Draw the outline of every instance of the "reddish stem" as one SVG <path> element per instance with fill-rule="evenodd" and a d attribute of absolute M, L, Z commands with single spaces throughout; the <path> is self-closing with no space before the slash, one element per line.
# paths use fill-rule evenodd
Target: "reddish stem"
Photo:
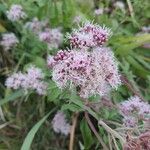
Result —
<path fill-rule="evenodd" d="M 90 119 L 87 111 L 85 111 L 85 117 L 91 129 L 97 138 L 98 140 L 101 144 L 105 150 L 109 150 L 99 135 L 95 128 Z"/>

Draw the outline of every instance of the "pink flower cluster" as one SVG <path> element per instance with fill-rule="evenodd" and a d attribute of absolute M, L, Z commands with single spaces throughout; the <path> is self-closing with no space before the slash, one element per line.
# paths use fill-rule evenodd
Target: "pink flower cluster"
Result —
<path fill-rule="evenodd" d="M 47 25 L 47 21 L 39 21 L 38 18 L 37 19 L 36 17 L 31 20 L 33 21 L 28 22 L 25 24 L 25 28 L 26 28 L 32 31 L 36 34 L 39 34 L 37 33 L 41 32 L 42 29 Z"/>
<path fill-rule="evenodd" d="M 98 94 L 102 96 L 103 95 L 109 92 L 111 88 L 117 88 L 120 84 L 121 83 L 119 74 L 118 73 L 117 63 L 116 62 L 113 54 L 111 50 L 107 48 L 94 48 L 92 52 L 84 51 L 70 50 L 72 51 L 64 51 L 60 50 L 55 56 L 49 56 L 48 59 L 48 66 L 53 68 L 53 79 L 60 88 L 63 88 L 68 86 L 69 85 L 71 86 L 72 84 L 80 88 L 80 96 L 86 98 L 90 96 Z"/>
<path fill-rule="evenodd" d="M 107 43 L 108 38 L 110 37 L 112 33 L 111 33 L 110 29 L 107 28 L 103 26 L 104 27 L 99 26 L 99 25 L 88 22 L 85 22 L 82 27 L 81 27 L 77 30 L 73 30 L 71 34 L 69 34 L 66 36 L 69 40 L 72 47 L 77 48 L 84 48 L 91 47 L 102 46 L 106 41 Z"/>
<path fill-rule="evenodd" d="M 47 43 L 49 49 L 53 48 L 57 48 L 62 44 L 63 40 L 63 35 L 60 30 L 59 28 L 52 29 L 48 28 L 46 29 L 45 30 L 45 31 L 40 32 L 39 35 L 39 39 L 42 41 Z"/>
<path fill-rule="evenodd" d="M 14 33 L 6 33 L 2 35 L 2 42 L 1 40 L 0 45 L 2 45 L 5 51 L 7 51 L 17 45 L 18 42 L 19 44 L 19 42 L 17 38 Z"/>
<path fill-rule="evenodd" d="M 70 129 L 71 127 L 69 123 L 68 124 L 65 118 L 65 114 L 62 112 L 57 112 L 52 121 L 52 125 L 53 129 L 56 133 L 61 133 L 65 135 L 68 135 L 70 133 Z"/>
<path fill-rule="evenodd" d="M 7 18 L 12 21 L 14 22 L 15 21 L 20 21 L 18 20 L 23 19 L 27 17 L 26 13 L 24 12 L 22 6 L 17 4 L 13 4 L 10 9 L 10 10 L 6 12 Z"/>
<path fill-rule="evenodd" d="M 127 127 L 135 127 L 137 125 L 138 121 L 139 120 L 135 117 L 131 116 L 124 116 L 123 121 L 124 125 Z"/>
<path fill-rule="evenodd" d="M 57 48 L 62 44 L 63 40 L 63 34 L 61 33 L 61 29 L 59 28 L 48 28 L 48 22 L 47 20 L 41 21 L 37 19 L 39 18 L 33 18 L 32 21 L 27 22 L 24 27 L 27 29 L 31 30 L 39 39 L 41 41 L 46 43 L 49 49 Z"/>
<path fill-rule="evenodd" d="M 63 88 L 70 86 L 76 86 L 81 97 L 86 98 L 91 97 L 89 96 L 100 94 L 98 95 L 102 96 L 106 94 L 113 88 L 117 89 L 117 88 L 121 83 L 120 76 L 118 72 L 118 65 L 116 61 L 113 52 L 109 49 L 111 48 L 101 47 L 97 47 L 98 45 L 104 43 L 101 41 L 107 41 L 108 36 L 110 33 L 108 28 L 107 31 L 103 28 L 97 25 L 95 25 L 91 23 L 85 23 L 83 27 L 78 30 L 78 32 L 73 32 L 73 34 L 76 33 L 77 39 L 76 43 L 72 43 L 73 38 L 72 40 L 71 38 L 70 45 L 76 47 L 70 50 L 59 50 L 55 56 L 49 56 L 47 62 L 49 67 L 53 69 L 52 78 L 56 83 L 58 87 Z M 98 33 L 95 36 L 94 33 Z M 73 37 L 72 34 L 69 36 Z M 79 43 L 79 39 L 81 40 Z M 87 47 L 90 46 L 90 48 Z M 75 48 L 78 47 L 78 49 Z M 81 39 L 82 36 L 82 41 Z"/>
<path fill-rule="evenodd" d="M 144 120 L 149 118 L 150 120 L 150 116 L 148 116 L 150 113 L 150 106 L 147 102 L 143 102 L 139 97 L 135 96 L 134 97 L 130 97 L 127 101 L 122 102 L 119 106 L 121 115 L 124 117 L 124 121 L 123 119 L 125 125 L 128 126 L 133 127 L 137 124 L 139 120 Z"/>
<path fill-rule="evenodd" d="M 41 70 L 41 69 L 34 67 L 36 66 L 31 66 L 31 67 L 27 69 L 27 73 L 24 74 L 20 72 L 12 74 L 10 77 L 8 77 L 5 83 L 5 85 L 9 88 L 18 89 L 23 88 L 25 91 L 30 90 L 36 90 L 36 92 L 40 95 L 44 95 L 46 94 L 47 86 L 46 82 L 43 81 L 44 75 Z"/>

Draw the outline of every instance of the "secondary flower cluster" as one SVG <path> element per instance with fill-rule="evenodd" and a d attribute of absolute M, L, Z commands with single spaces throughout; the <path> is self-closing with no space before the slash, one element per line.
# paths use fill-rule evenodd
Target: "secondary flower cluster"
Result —
<path fill-rule="evenodd" d="M 35 33 L 41 41 L 45 42 L 48 46 L 49 49 L 56 48 L 57 48 L 62 44 L 63 40 L 63 34 L 62 34 L 60 29 L 59 28 L 55 28 L 53 29 L 46 27 L 48 26 L 48 22 L 46 21 L 39 21 L 38 18 L 34 17 L 31 21 L 25 23 L 24 28 L 28 29 Z M 6 12 L 7 18 L 13 22 L 16 21 L 18 21 L 27 17 L 26 13 L 23 10 L 22 6 L 17 4 L 15 4 L 11 6 L 9 11 Z M 5 42 L 7 43 L 2 44 L 5 46 L 7 50 L 11 45 L 9 47 L 9 43 Z M 12 39 L 14 38 L 12 37 L 11 37 Z M 8 48 L 7 48 L 7 44 L 8 46 Z"/>
<path fill-rule="evenodd" d="M 6 12 L 7 18 L 13 22 L 16 21 L 20 21 L 18 20 L 23 19 L 27 17 L 27 15 L 23 10 L 22 6 L 17 4 L 15 4 L 11 6 L 10 10 Z"/>
<path fill-rule="evenodd" d="M 7 18 L 13 22 L 16 21 L 20 21 L 18 20 L 23 19 L 27 17 L 26 13 L 24 12 L 22 6 L 17 4 L 13 4 L 15 5 L 12 5 L 9 11 L 6 11 Z M 1 47 L 2 45 L 5 51 L 11 50 L 10 49 L 15 47 L 19 42 L 19 41 L 15 35 L 14 33 L 6 33 L 2 35 L 2 41 L 0 43 Z"/>
<path fill-rule="evenodd" d="M 108 39 L 111 35 L 112 34 L 110 29 L 106 28 L 107 27 L 102 27 L 96 24 L 93 24 L 89 22 L 85 22 L 82 27 L 81 27 L 77 30 L 73 30 L 71 34 L 69 34 L 66 36 L 69 40 L 72 47 L 79 48 L 83 48 L 99 46 L 103 45 Z"/>
<path fill-rule="evenodd" d="M 125 125 L 131 127 L 133 127 L 137 125 L 139 120 L 145 120 L 149 118 L 150 120 L 150 116 L 148 116 L 150 113 L 150 106 L 147 102 L 143 102 L 139 97 L 135 96 L 134 97 L 130 97 L 127 101 L 122 102 L 119 107 L 120 108 L 120 112 L 121 114 L 124 118 L 123 120 Z"/>
<path fill-rule="evenodd" d="M 113 52 L 108 48 L 104 47 L 95 47 L 88 49 L 84 47 L 83 46 L 81 41 L 78 46 L 76 44 L 74 49 L 68 50 L 63 50 L 65 51 L 60 50 L 55 56 L 49 56 L 47 62 L 49 67 L 53 69 L 52 78 L 60 88 L 63 88 L 69 86 L 67 85 L 78 87 L 78 89 L 80 96 L 84 98 L 88 98 L 90 96 L 98 94 L 102 96 L 103 95 L 107 93 L 112 89 L 110 88 L 115 88 L 115 89 L 121 84 L 120 77 L 118 72 L 118 68 L 117 63 L 115 60 Z M 95 28 L 98 30 L 98 25 L 90 24 L 86 24 L 85 22 L 85 26 L 78 30 L 82 31 L 83 29 L 87 29 L 87 34 L 91 34 L 91 28 Z M 95 39 L 96 44 L 101 42 L 105 36 L 106 38 L 109 33 L 106 33 L 103 37 L 99 38 Z M 83 38 L 82 40 L 87 42 L 87 38 L 85 34 L 81 32 L 80 34 L 82 34 Z M 101 32 L 102 27 L 99 27 L 100 31 L 96 32 Z M 75 49 L 76 47 L 81 48 L 79 49 Z M 89 30 L 90 33 L 88 33 Z M 89 42 L 91 42 L 90 39 Z M 71 44 L 73 47 L 72 43 Z"/>
<path fill-rule="evenodd" d="M 32 21 L 28 22 L 25 24 L 25 28 L 30 30 L 36 34 L 37 37 L 38 35 L 39 40 L 46 43 L 49 49 L 56 48 L 57 48 L 62 44 L 63 40 L 63 34 L 62 34 L 60 29 L 58 28 L 51 28 L 53 29 L 46 27 L 48 26 L 48 22 L 46 20 L 44 21 L 39 21 L 38 18 L 33 18 Z"/>
<path fill-rule="evenodd" d="M 65 114 L 62 112 L 57 112 L 53 119 L 52 124 L 53 130 L 57 133 L 61 133 L 65 135 L 68 135 L 70 133 L 70 129 L 71 127 L 69 123 L 68 124 L 65 118 Z"/>
<path fill-rule="evenodd" d="M 12 74 L 10 77 L 8 77 L 5 83 L 6 86 L 10 88 L 16 89 L 20 89 L 21 88 L 25 90 L 25 91 L 30 90 L 34 90 L 40 95 L 45 95 L 46 93 L 47 86 L 46 82 L 43 81 L 44 75 L 45 74 L 43 74 L 41 69 L 34 67 L 36 66 L 31 66 L 31 67 L 27 69 L 27 73 L 24 73 L 24 74 L 20 72 Z"/>
<path fill-rule="evenodd" d="M 63 40 L 63 35 L 60 30 L 59 28 L 49 29 L 51 28 L 46 28 L 45 30 L 39 33 L 39 39 L 42 41 L 47 43 L 49 49 L 53 48 L 57 48 L 62 44 Z"/>
<path fill-rule="evenodd" d="M 1 46 L 3 46 L 4 50 L 7 51 L 17 45 L 17 43 L 19 43 L 18 39 L 17 38 L 14 33 L 6 33 L 2 35 L 2 41 L 0 43 Z"/>
<path fill-rule="evenodd" d="M 39 21 L 37 17 L 36 17 L 31 20 L 33 21 L 30 21 L 25 24 L 25 28 L 29 29 L 30 30 L 36 34 L 39 34 L 37 33 L 41 32 L 42 29 L 47 25 L 47 21 Z"/>

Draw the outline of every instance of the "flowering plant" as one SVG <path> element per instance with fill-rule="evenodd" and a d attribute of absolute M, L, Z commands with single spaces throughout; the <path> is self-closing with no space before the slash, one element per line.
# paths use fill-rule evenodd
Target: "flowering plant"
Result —
<path fill-rule="evenodd" d="M 106 2 L 90 1 L 85 2 L 76 0 L 50 1 L 45 0 L 41 1 L 9 1 L 5 2 L 0 3 L 0 14 L 2 18 L 0 21 L 0 84 L 0 133 L 2 137 L 0 141 L 0 149 L 7 148 L 26 150 L 33 149 L 67 149 L 71 150 L 78 149 L 101 149 L 108 150 L 117 149 L 130 150 L 143 149 L 150 150 L 150 145 L 149 140 L 150 136 L 149 132 L 150 128 L 150 105 L 148 101 L 150 96 L 149 86 L 150 88 L 149 76 L 150 74 L 148 45 L 150 40 L 149 32 L 149 28 L 146 23 L 139 24 L 135 15 L 137 12 L 143 19 L 143 14 L 139 13 L 137 8 L 133 12 L 134 5 L 128 0 L 125 4 L 121 1 Z"/>

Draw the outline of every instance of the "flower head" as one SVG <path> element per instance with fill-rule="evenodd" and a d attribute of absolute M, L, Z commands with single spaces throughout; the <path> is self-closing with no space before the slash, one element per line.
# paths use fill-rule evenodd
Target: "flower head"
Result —
<path fill-rule="evenodd" d="M 55 56 L 49 56 L 47 61 L 49 68 L 53 68 L 52 77 L 53 81 L 55 81 L 58 87 L 61 88 L 69 87 L 73 86 L 77 88 L 79 93 L 81 97 L 86 98 L 90 97 L 90 96 L 99 94 L 101 96 L 105 95 L 113 88 L 117 89 L 121 83 L 120 76 L 118 72 L 118 65 L 115 59 L 113 52 L 108 48 L 101 46 L 109 39 L 107 38 L 111 35 L 111 31 L 105 27 L 100 26 L 89 22 L 85 22 L 82 27 L 77 30 L 73 30 L 72 33 L 67 35 L 68 40 L 69 39 L 70 43 L 73 48 L 70 50 L 58 51 Z"/>
<path fill-rule="evenodd" d="M 107 27 L 102 27 L 96 24 L 91 23 L 89 22 L 85 22 L 82 27 L 81 27 L 77 30 L 73 30 L 72 33 L 67 35 L 67 39 L 69 39 L 71 46 L 77 48 L 83 48 L 100 46 L 104 44 L 108 39 L 111 34 L 111 33 L 110 29 L 106 28 Z"/>
<path fill-rule="evenodd" d="M 38 18 L 34 17 L 36 18 L 33 18 L 31 22 L 27 22 L 25 25 L 25 28 L 29 29 L 35 33 L 36 34 L 38 34 L 42 29 L 42 28 L 46 26 L 47 22 L 45 21 L 39 21 Z"/>
<path fill-rule="evenodd" d="M 10 88 L 17 89 L 21 88 L 22 87 L 22 83 L 25 82 L 26 78 L 26 76 L 20 72 L 12 74 L 10 77 L 8 77 L 5 83 L 6 86 Z"/>
<path fill-rule="evenodd" d="M 135 127 L 138 123 L 138 119 L 134 117 L 130 116 L 126 116 L 128 117 L 124 117 L 123 120 L 124 125 L 128 127 Z"/>
<path fill-rule="evenodd" d="M 147 119 L 148 115 L 149 113 L 150 115 L 150 106 L 147 102 L 143 102 L 139 97 L 135 96 L 134 97 L 130 97 L 127 101 L 122 102 L 119 106 L 121 115 L 125 118 L 133 117 L 138 119 L 139 120 Z M 127 124 L 126 121 L 128 119 L 124 119 L 124 123 Z"/>
<path fill-rule="evenodd" d="M 62 44 L 63 40 L 63 34 L 59 31 L 61 30 L 57 28 L 53 29 L 48 29 L 48 28 L 43 32 L 39 33 L 39 39 L 44 42 L 47 43 L 47 44 L 50 50 L 52 48 L 57 48 Z"/>
<path fill-rule="evenodd" d="M 46 94 L 47 86 L 46 82 L 43 81 L 44 75 L 41 70 L 41 69 L 34 67 L 36 66 L 31 66 L 31 67 L 27 69 L 27 73 L 20 73 L 22 72 L 12 74 L 10 77 L 8 77 L 5 83 L 6 86 L 10 88 L 17 89 L 21 88 L 25 90 L 25 91 L 28 90 L 34 90 L 40 95 L 44 95 Z"/>
<path fill-rule="evenodd" d="M 139 115 L 145 116 L 145 115 L 150 113 L 150 106 L 147 102 L 143 102 L 138 96 L 133 96 L 135 97 L 131 97 L 126 101 L 122 102 L 120 105 L 120 110 L 123 115 L 132 115 L 133 113 L 137 113 Z"/>
<path fill-rule="evenodd" d="M 7 18 L 12 21 L 20 21 L 18 20 L 23 19 L 27 17 L 26 13 L 24 12 L 22 6 L 17 4 L 13 4 L 10 9 L 10 10 L 6 12 Z"/>
<path fill-rule="evenodd" d="M 57 113 L 54 117 L 52 123 L 53 130 L 57 133 L 61 133 L 65 135 L 68 135 L 70 131 L 71 126 L 70 126 L 69 122 L 68 124 L 65 118 L 65 114 L 62 112 L 57 112 Z"/>
<path fill-rule="evenodd" d="M 2 45 L 5 51 L 6 50 L 7 51 L 17 45 L 18 42 L 19 44 L 19 42 L 17 38 L 14 33 L 6 33 L 2 35 L 2 42 L 1 40 L 0 45 Z"/>
<path fill-rule="evenodd" d="M 51 38 L 50 29 L 45 29 L 45 31 L 40 33 L 39 34 L 39 39 L 44 42 L 49 43 L 51 42 Z"/>
<path fill-rule="evenodd" d="M 43 74 L 42 70 L 34 66 L 30 66 L 27 70 L 27 74 L 29 78 L 36 79 L 43 79 L 44 78 L 44 74 Z"/>
<path fill-rule="evenodd" d="M 110 91 L 111 88 L 116 88 L 121 84 L 120 77 L 118 73 L 118 69 L 117 64 L 114 58 L 113 54 L 109 49 L 105 48 L 94 48 L 92 52 L 82 51 L 73 50 L 67 51 L 59 51 L 55 56 L 51 56 L 49 60 L 49 64 L 47 64 L 53 68 L 53 74 L 52 72 L 53 79 L 60 88 L 62 88 L 73 85 L 80 88 L 80 96 L 87 98 L 87 97 L 98 94 L 102 96 Z"/>

